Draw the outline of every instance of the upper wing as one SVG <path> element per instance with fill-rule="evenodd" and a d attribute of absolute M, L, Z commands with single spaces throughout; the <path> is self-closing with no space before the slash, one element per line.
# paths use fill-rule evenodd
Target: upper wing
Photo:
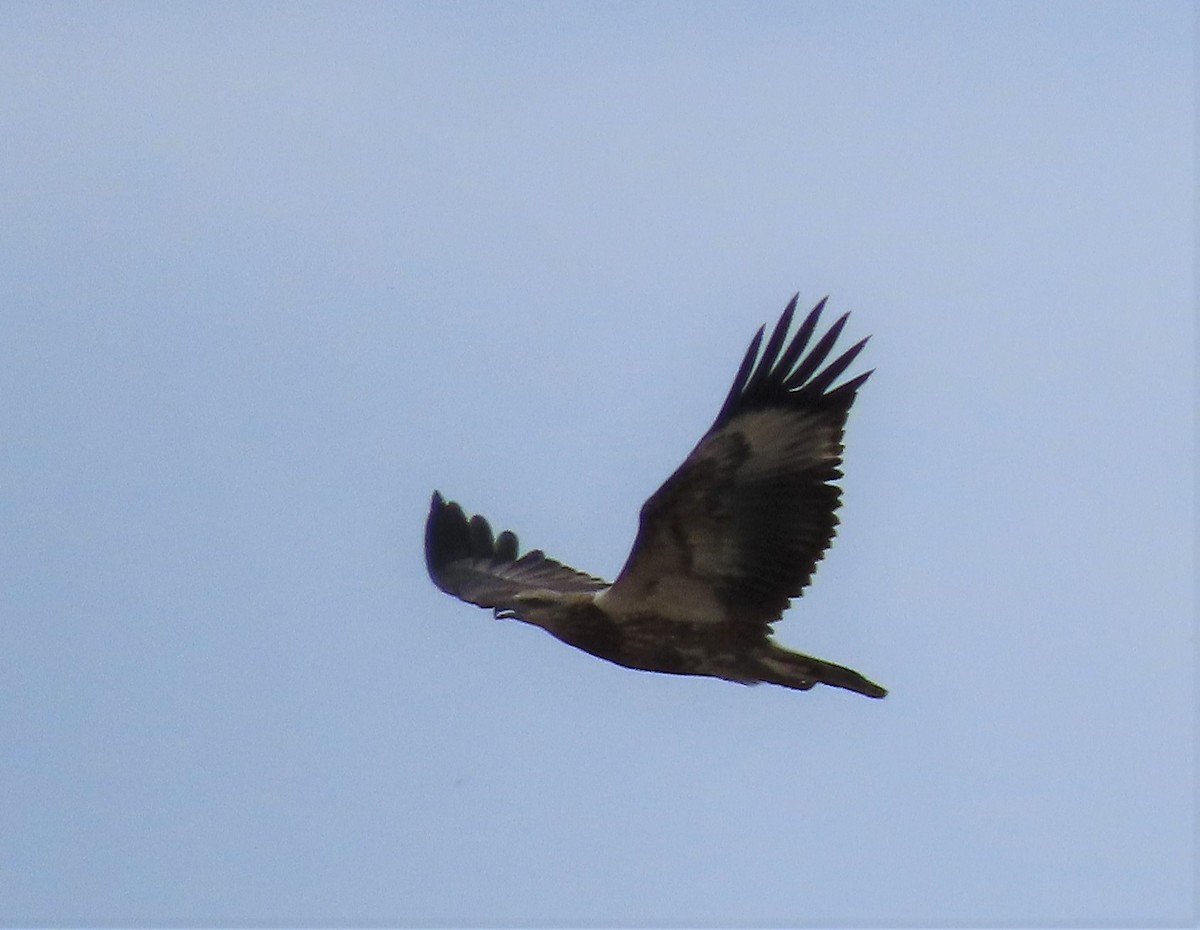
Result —
<path fill-rule="evenodd" d="M 786 338 L 797 303 L 793 297 L 759 356 L 764 331 L 760 328 L 747 351 L 729 393 L 712 426 L 682 464 L 642 507 L 638 534 L 626 564 L 611 589 L 599 598 L 607 610 L 624 615 L 646 611 L 679 620 L 766 624 L 778 618 L 793 596 L 801 594 L 834 535 L 841 490 L 833 483 L 841 474 L 842 435 L 849 408 L 870 371 L 829 389 L 864 347 L 865 338 L 821 369 L 849 316 L 843 314 L 804 356 L 826 300 L 817 303 L 789 342 Z"/>
<path fill-rule="evenodd" d="M 539 550 L 533 550 L 518 558 L 518 538 L 508 530 L 495 537 L 486 519 L 477 515 L 468 520 L 458 503 L 447 502 L 435 490 L 427 522 L 425 542 L 427 567 L 433 582 L 445 592 L 482 607 L 506 608 L 511 606 L 513 595 L 534 590 L 548 590 L 564 593 L 582 593 L 600 590 L 608 586 L 608 582 L 575 570 L 547 557 Z"/>

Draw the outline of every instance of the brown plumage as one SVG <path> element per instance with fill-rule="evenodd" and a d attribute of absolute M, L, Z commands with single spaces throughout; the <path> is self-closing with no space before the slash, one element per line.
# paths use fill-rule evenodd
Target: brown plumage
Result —
<path fill-rule="evenodd" d="M 718 416 L 685 461 L 643 505 L 637 537 L 623 569 L 613 584 L 572 569 L 534 550 L 520 556 L 516 535 L 506 531 L 495 536 L 483 516 L 466 517 L 461 508 L 435 492 L 426 526 L 426 561 L 431 578 L 441 590 L 503 616 L 540 626 L 567 644 L 626 667 L 667 673 L 710 676 L 745 683 L 767 682 L 805 691 L 819 682 L 879 698 L 887 691 L 852 670 L 782 648 L 771 639 L 771 625 L 807 585 L 836 532 L 843 430 L 850 407 L 870 371 L 833 386 L 862 350 L 865 338 L 825 365 L 849 315 L 842 315 L 806 353 L 826 301 L 819 302 L 788 340 L 797 299 L 792 298 L 764 347 L 762 327 L 753 338 Z"/>

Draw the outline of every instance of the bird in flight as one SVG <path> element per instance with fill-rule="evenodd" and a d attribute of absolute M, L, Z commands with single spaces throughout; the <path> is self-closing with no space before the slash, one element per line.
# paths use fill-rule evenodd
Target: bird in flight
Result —
<path fill-rule="evenodd" d="M 436 587 L 462 600 L 492 610 L 497 619 L 516 619 L 543 628 L 558 639 L 595 656 L 629 668 L 670 674 L 708 676 L 748 684 L 764 682 L 804 691 L 819 683 L 882 699 L 887 690 L 848 668 L 783 648 L 771 638 L 771 626 L 805 588 L 836 533 L 843 432 L 849 409 L 871 370 L 833 386 L 865 346 L 865 338 L 825 365 L 849 315 L 844 314 L 809 348 L 826 300 L 819 301 L 788 340 L 798 296 L 791 299 L 763 348 L 764 327 L 753 338 L 717 417 L 682 464 L 642 506 L 638 533 L 624 567 L 613 583 L 563 565 L 536 549 L 520 554 L 517 537 L 508 530 L 495 535 L 483 516 L 467 517 L 462 508 L 434 491 L 425 533 L 427 569 Z"/>

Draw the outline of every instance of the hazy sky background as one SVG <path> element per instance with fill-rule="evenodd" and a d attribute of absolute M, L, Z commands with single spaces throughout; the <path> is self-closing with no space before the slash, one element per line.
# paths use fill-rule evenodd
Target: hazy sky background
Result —
<path fill-rule="evenodd" d="M 0 8 L 0 924 L 828 925 L 1157 924 L 1195 921 L 1194 367 L 1195 15 L 1190 3 L 12 4 Z M 842 531 L 809 592 L 776 628 L 782 643 L 852 666 L 892 689 L 884 702 L 826 688 L 803 693 L 625 671 L 439 594 L 424 574 L 421 525 L 434 487 L 570 564 L 611 578 L 632 542 L 638 508 L 711 422 L 750 336 L 796 292 L 852 314 L 847 341 L 874 334 L 860 364 L 877 369 L 850 417 Z"/>

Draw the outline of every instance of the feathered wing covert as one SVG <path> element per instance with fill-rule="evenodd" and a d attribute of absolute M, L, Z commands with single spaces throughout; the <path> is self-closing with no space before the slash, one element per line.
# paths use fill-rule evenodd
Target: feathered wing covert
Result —
<path fill-rule="evenodd" d="M 484 517 L 467 518 L 460 507 L 435 492 L 426 529 L 426 558 L 431 577 L 439 588 L 464 600 L 537 625 L 570 644 L 628 667 L 680 674 L 709 675 L 747 683 L 765 681 L 803 690 L 819 682 L 881 698 L 887 691 L 852 670 L 786 650 L 770 639 L 770 626 L 805 587 L 836 532 L 843 431 L 849 409 L 870 371 L 832 387 L 865 346 L 865 338 L 825 365 L 847 319 L 843 314 L 809 350 L 825 300 L 820 301 L 788 340 L 797 298 L 793 297 L 765 345 L 761 328 L 751 343 L 717 417 L 686 460 L 642 506 L 638 535 L 624 567 L 612 585 L 548 558 L 538 549 L 519 556 L 517 538 L 507 531 L 494 536 Z"/>

